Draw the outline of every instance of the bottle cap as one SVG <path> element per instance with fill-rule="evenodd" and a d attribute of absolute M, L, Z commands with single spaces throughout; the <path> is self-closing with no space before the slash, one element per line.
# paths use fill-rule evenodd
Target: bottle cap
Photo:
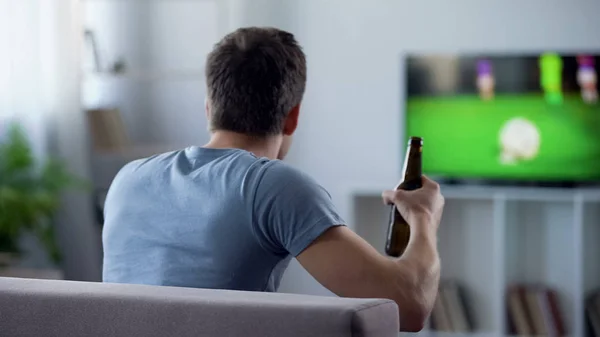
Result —
<path fill-rule="evenodd" d="M 420 137 L 412 136 L 409 138 L 408 145 L 413 146 L 422 146 L 423 144 L 423 139 Z"/>

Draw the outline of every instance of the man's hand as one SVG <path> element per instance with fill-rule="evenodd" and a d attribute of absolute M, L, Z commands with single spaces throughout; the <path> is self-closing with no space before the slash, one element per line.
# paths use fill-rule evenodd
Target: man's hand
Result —
<path fill-rule="evenodd" d="M 436 233 L 441 219 L 445 202 L 444 198 L 441 193 L 439 185 L 435 182 L 427 177 L 423 176 L 422 181 L 422 188 L 413 191 L 397 190 L 388 190 L 383 192 L 382 197 L 385 204 L 390 205 L 394 204 L 400 213 L 407 221 L 413 231 L 421 231 L 425 229 L 425 232 L 431 232 Z M 423 226 L 427 226 L 429 228 L 421 228 Z"/>

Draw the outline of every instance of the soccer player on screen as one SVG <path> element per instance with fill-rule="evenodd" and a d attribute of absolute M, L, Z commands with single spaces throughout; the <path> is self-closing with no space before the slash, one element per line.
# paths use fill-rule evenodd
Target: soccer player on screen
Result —
<path fill-rule="evenodd" d="M 477 64 L 477 85 L 481 99 L 486 100 L 491 100 L 494 96 L 494 89 L 495 83 L 492 66 L 490 60 L 479 60 Z"/>
<path fill-rule="evenodd" d="M 552 53 L 546 53 L 541 56 L 539 60 L 540 72 L 540 78 L 541 86 L 544 91 L 546 101 L 551 104 L 559 104 L 563 102 L 562 85 L 562 75 L 563 63 L 561 58 L 559 55 Z"/>
<path fill-rule="evenodd" d="M 587 55 L 580 55 L 576 57 L 579 66 L 577 74 L 577 80 L 579 85 L 581 89 L 581 93 L 583 100 L 587 103 L 595 103 L 598 101 L 597 78 L 596 71 L 594 65 L 594 57 Z"/>

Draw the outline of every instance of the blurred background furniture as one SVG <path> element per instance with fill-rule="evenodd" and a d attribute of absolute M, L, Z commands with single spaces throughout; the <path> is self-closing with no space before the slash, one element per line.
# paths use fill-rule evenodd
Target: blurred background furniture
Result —
<path fill-rule="evenodd" d="M 28 268 L 10 267 L 12 268 L 0 269 L 0 277 L 9 278 L 39 279 L 60 280 L 64 278 L 61 269 L 54 269 Z"/>
<path fill-rule="evenodd" d="M 457 332 L 465 336 L 492 336 L 512 333 L 510 313 L 511 293 L 514 288 L 529 288 L 551 292 L 556 298 L 556 306 L 559 313 L 557 319 L 566 331 L 574 336 L 583 336 L 587 325 L 586 298 L 600 288 L 600 265 L 595 261 L 600 254 L 600 192 L 595 189 L 575 189 L 443 186 L 442 190 L 446 200 L 445 210 L 438 234 L 439 240 L 438 245 L 442 262 L 442 270 L 440 294 L 444 293 L 446 284 L 460 288 L 460 303 L 444 304 L 449 312 L 464 311 L 469 321 L 467 326 L 446 328 L 448 333 Z M 357 232 L 382 252 L 384 248 L 388 209 L 380 203 L 380 188 L 358 185 L 354 191 L 354 218 Z M 536 299 L 540 304 L 540 310 L 544 311 L 548 304 Z M 525 312 L 529 312 L 531 304 L 527 302 Z"/>

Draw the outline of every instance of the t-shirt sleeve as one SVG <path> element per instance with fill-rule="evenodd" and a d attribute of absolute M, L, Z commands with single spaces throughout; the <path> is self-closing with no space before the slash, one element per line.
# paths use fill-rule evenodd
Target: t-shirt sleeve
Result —
<path fill-rule="evenodd" d="M 330 194 L 311 177 L 279 161 L 266 163 L 256 187 L 253 203 L 253 216 L 255 232 L 264 247 L 276 253 L 288 253 L 296 257 L 327 229 L 345 224 L 333 204 Z"/>

